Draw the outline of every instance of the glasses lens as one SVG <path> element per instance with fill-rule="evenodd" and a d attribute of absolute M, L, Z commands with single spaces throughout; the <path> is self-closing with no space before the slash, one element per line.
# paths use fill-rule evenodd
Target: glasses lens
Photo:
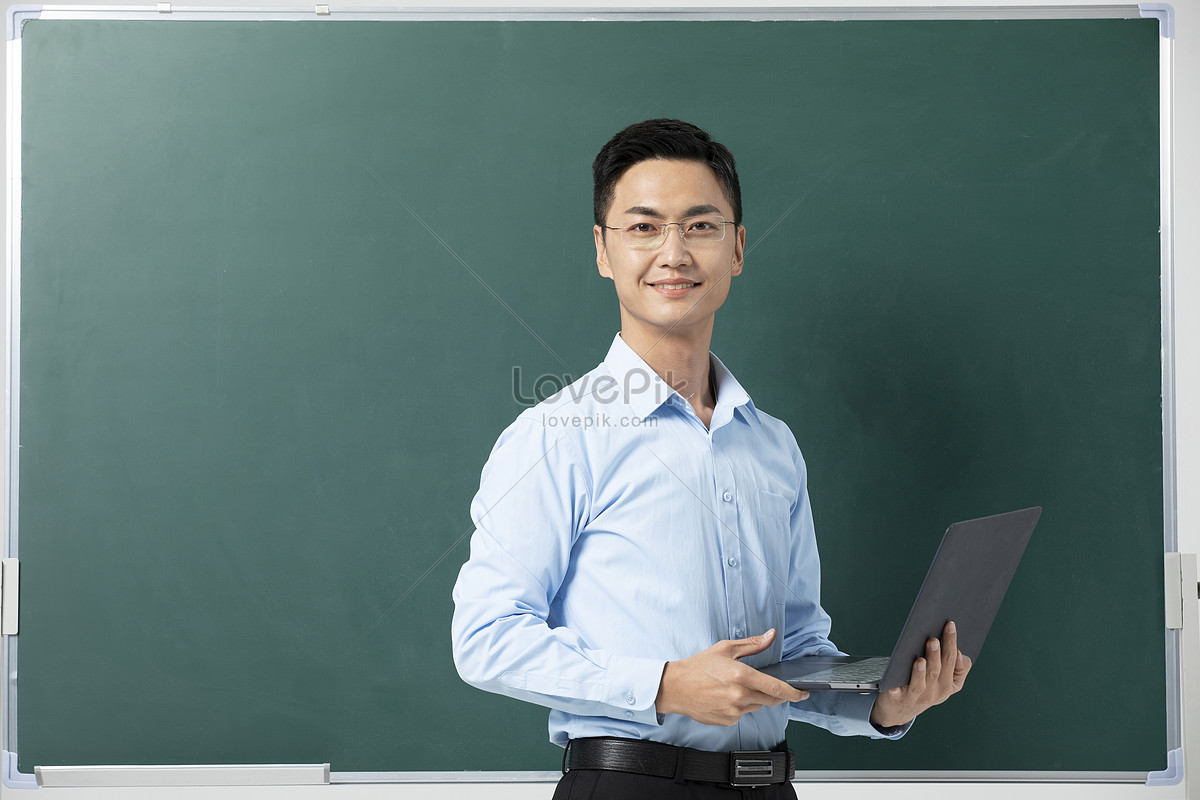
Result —
<path fill-rule="evenodd" d="M 641 248 L 655 247 L 662 242 L 667 228 L 660 223 L 643 221 L 631 224 L 625 227 L 621 231 L 623 241 L 628 247 Z"/>
<path fill-rule="evenodd" d="M 720 241 L 724 238 L 726 226 L 721 218 L 713 216 L 690 219 L 680 224 L 684 234 L 684 238 L 690 242 L 713 242 Z"/>

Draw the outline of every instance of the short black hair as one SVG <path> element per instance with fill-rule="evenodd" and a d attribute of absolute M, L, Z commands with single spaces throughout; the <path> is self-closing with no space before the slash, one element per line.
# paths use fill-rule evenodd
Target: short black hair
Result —
<path fill-rule="evenodd" d="M 706 131 L 690 123 L 673 119 L 653 119 L 631 125 L 613 136 L 600 150 L 593 163 L 594 191 L 594 214 L 596 224 L 603 227 L 614 197 L 616 183 L 625 171 L 639 162 L 656 159 L 699 161 L 712 169 L 723 187 L 725 197 L 732 206 L 734 222 L 740 225 L 742 214 L 740 186 L 733 155 L 727 147 L 713 140 Z"/>

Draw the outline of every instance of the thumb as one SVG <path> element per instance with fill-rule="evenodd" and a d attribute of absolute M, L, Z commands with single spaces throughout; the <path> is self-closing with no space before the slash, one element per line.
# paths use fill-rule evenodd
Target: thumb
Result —
<path fill-rule="evenodd" d="M 759 653 L 767 649 L 773 641 L 776 635 L 775 629 L 771 629 L 760 635 L 730 641 L 729 656 L 735 660 Z"/>

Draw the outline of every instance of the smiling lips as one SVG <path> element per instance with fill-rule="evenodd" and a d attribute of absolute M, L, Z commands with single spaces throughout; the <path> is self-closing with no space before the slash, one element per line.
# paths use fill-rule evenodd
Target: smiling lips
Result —
<path fill-rule="evenodd" d="M 690 290 L 700 285 L 699 283 L 679 281 L 670 283 L 664 282 L 648 284 L 653 288 L 660 293 L 670 296 L 680 296 L 687 293 Z"/>

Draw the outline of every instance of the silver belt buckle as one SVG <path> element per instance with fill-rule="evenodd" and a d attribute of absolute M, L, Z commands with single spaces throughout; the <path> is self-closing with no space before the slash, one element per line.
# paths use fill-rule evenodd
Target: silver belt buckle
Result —
<path fill-rule="evenodd" d="M 776 760 L 772 756 L 779 755 L 768 751 L 736 751 L 731 753 L 730 785 L 750 787 L 763 786 L 781 782 L 780 778 L 776 776 L 775 771 Z"/>

